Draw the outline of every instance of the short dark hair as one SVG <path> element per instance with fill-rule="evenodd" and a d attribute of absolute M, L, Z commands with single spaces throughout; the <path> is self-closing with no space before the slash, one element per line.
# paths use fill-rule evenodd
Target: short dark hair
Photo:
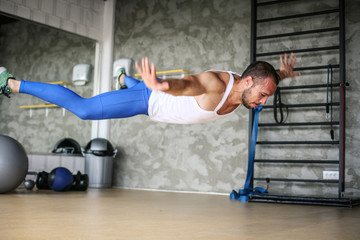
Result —
<path fill-rule="evenodd" d="M 276 71 L 272 65 L 267 62 L 263 61 L 255 61 L 248 66 L 241 76 L 243 78 L 249 76 L 253 77 L 256 85 L 257 83 L 258 78 L 260 81 L 264 79 L 269 76 L 269 75 L 273 77 L 275 83 L 278 85 L 280 80 L 278 75 Z"/>

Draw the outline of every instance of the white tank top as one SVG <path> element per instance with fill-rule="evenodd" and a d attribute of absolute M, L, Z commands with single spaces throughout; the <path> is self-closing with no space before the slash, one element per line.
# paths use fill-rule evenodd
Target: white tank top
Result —
<path fill-rule="evenodd" d="M 153 91 L 150 96 L 149 101 L 149 105 L 148 112 L 149 116 L 153 121 L 170 123 L 181 124 L 191 124 L 202 123 L 212 121 L 223 118 L 232 113 L 230 113 L 223 115 L 219 115 L 217 112 L 223 105 L 227 98 L 233 86 L 234 80 L 233 74 L 241 75 L 236 73 L 228 71 L 218 71 L 221 72 L 226 72 L 230 74 L 230 79 L 227 86 L 223 97 L 218 105 L 214 111 L 208 111 L 201 108 L 196 101 L 195 97 L 191 96 L 175 96 L 159 91 Z"/>

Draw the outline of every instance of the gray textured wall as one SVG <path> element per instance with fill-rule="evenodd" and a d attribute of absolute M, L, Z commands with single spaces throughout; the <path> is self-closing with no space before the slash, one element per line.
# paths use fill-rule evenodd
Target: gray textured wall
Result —
<path fill-rule="evenodd" d="M 144 117 L 122 120 L 112 120 L 112 134 L 111 139 L 122 151 L 121 157 L 117 158 L 114 185 L 121 187 L 220 192 L 228 193 L 233 188 L 237 189 L 243 186 L 247 164 L 248 111 L 240 107 L 232 117 L 212 123 L 189 126 L 182 126 L 154 123 Z M 114 58 L 130 57 L 137 60 L 146 55 L 156 64 L 158 70 L 183 68 L 195 73 L 210 69 L 226 69 L 241 72 L 249 62 L 250 36 L 250 1 L 190 1 L 139 1 L 118 1 L 116 12 L 115 47 Z M 359 58 L 352 49 L 356 48 L 357 31 L 359 21 L 353 11 L 360 5 L 355 1 L 347 1 L 346 9 L 347 67 L 347 77 L 354 87 L 348 88 L 347 149 L 347 170 L 346 174 L 348 195 L 359 195 L 359 164 L 357 147 L 359 131 L 356 124 L 358 116 L 350 109 L 355 100 L 353 96 L 356 91 L 356 66 L 359 62 Z M 277 159 L 338 159 L 337 147 L 290 147 L 272 146 L 259 148 L 257 154 L 259 158 L 271 157 Z M 323 170 L 336 170 L 332 165 L 296 166 L 287 164 L 280 167 L 257 165 L 256 176 L 321 179 Z M 258 47 L 259 52 L 282 50 L 337 44 L 336 34 L 324 34 L 319 36 L 304 38 L 293 37 L 288 39 L 261 42 Z M 259 27 L 259 35 L 319 28 L 324 26 L 331 27 L 337 24 L 337 14 L 320 18 L 298 21 L 266 24 Z M 329 140 L 329 128 L 283 129 L 272 131 L 265 129 L 259 134 L 259 140 Z M 271 183 L 273 193 L 323 195 L 337 195 L 337 185 L 291 184 Z M 336 1 L 310 2 L 295 4 L 291 3 L 275 8 L 266 7 L 260 17 L 267 17 L 315 11 L 313 9 L 331 8 L 337 5 Z M 321 54 L 307 54 L 299 55 L 298 66 L 308 66 L 334 64 L 338 61 L 336 52 Z M 299 92 L 295 94 L 284 93 L 283 98 L 286 103 L 325 102 L 324 90 Z M 303 112 L 290 111 L 288 121 L 319 121 L 325 118 L 324 109 Z M 312 74 L 304 72 L 301 78 L 285 80 L 281 85 L 305 84 L 327 82 L 323 72 Z M 264 111 L 260 119 L 265 122 L 273 121 L 271 112 Z M 278 57 L 264 59 L 279 67 Z M 337 91 L 334 95 L 335 102 L 338 97 Z M 337 120 L 335 109 L 334 120 Z M 260 187 L 265 184 L 259 182 Z"/>
<path fill-rule="evenodd" d="M 18 79 L 23 79 L 40 82 L 59 81 L 71 82 L 73 66 L 80 63 L 85 63 L 94 64 L 95 46 L 94 42 L 71 34 L 34 24 L 20 21 L 0 26 L 0 65 L 5 67 Z M 62 115 L 62 109 L 58 108 L 50 109 L 48 117 L 45 117 L 45 109 L 34 109 L 32 118 L 29 114 L 29 110 L 20 109 L 19 106 L 24 105 L 44 104 L 45 102 L 34 97 L 22 94 L 20 95 L 12 94 L 10 99 L 3 97 L 0 98 L 0 133 L 8 135 L 13 137 L 23 144 L 28 153 L 50 153 L 58 140 L 67 137 L 75 138 L 82 146 L 86 144 L 91 137 L 91 121 L 83 121 L 79 119 L 70 112 L 66 111 L 65 116 Z M 85 97 L 91 97 L 93 88 L 91 83 L 83 87 L 68 87 Z"/>
<path fill-rule="evenodd" d="M 117 159 L 114 184 L 121 187 L 162 189 L 213 192 L 228 192 L 242 183 L 246 169 L 248 125 L 247 117 L 248 111 L 243 108 L 230 117 L 213 123 L 183 126 L 155 123 L 142 116 L 130 119 L 120 120 L 112 120 L 112 131 L 111 140 L 122 150 L 123 156 Z M 118 1 L 116 12 L 115 47 L 114 59 L 128 57 L 138 60 L 147 55 L 159 71 L 182 68 L 188 70 L 192 73 L 196 73 L 211 69 L 228 69 L 241 72 L 249 62 L 250 6 L 247 1 L 144 1 L 138 0 L 134 1 Z"/>
<path fill-rule="evenodd" d="M 347 92 L 346 98 L 347 102 L 346 124 L 346 157 L 347 161 L 346 168 L 346 185 L 347 189 L 346 192 L 350 195 L 360 196 L 360 152 L 359 148 L 360 144 L 360 130 L 359 126 L 360 120 L 359 94 L 360 90 L 360 78 L 359 80 L 360 71 L 359 67 L 360 63 L 360 18 L 358 11 L 360 8 L 360 2 L 355 0 L 346 2 L 346 74 L 346 78 L 350 85 Z"/>

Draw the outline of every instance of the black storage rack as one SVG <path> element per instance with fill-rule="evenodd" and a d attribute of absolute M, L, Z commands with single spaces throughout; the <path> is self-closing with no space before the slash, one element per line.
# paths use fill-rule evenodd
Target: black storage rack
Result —
<path fill-rule="evenodd" d="M 311 108 L 333 106 L 338 108 L 339 116 L 339 121 L 323 122 L 298 122 L 278 124 L 276 123 L 258 123 L 259 131 L 264 127 L 269 127 L 274 128 L 288 126 L 286 127 L 309 126 L 338 126 L 339 130 L 339 140 L 327 141 L 258 141 L 257 144 L 262 145 L 330 145 L 339 149 L 339 159 L 335 160 L 320 159 L 316 160 L 260 159 L 254 159 L 254 163 L 273 164 L 291 163 L 292 164 L 332 164 L 339 167 L 339 180 L 309 179 L 277 178 L 271 178 L 270 181 L 287 182 L 316 183 L 329 183 L 338 185 L 338 198 L 333 198 L 306 196 L 285 196 L 265 194 L 253 194 L 248 201 L 255 202 L 282 203 L 295 204 L 337 206 L 345 206 L 350 207 L 360 205 L 360 200 L 345 199 L 345 102 L 346 98 L 345 93 L 346 80 L 345 75 L 345 20 L 344 15 L 345 11 L 344 0 L 338 0 L 338 7 L 334 9 L 329 9 L 307 13 L 295 14 L 286 16 L 258 19 L 258 10 L 264 6 L 275 5 L 290 2 L 294 2 L 297 0 L 278 0 L 263 2 L 258 2 L 258 0 L 251 0 L 251 62 L 256 61 L 258 57 L 281 55 L 285 53 L 311 53 L 333 51 L 338 51 L 339 57 L 339 63 L 330 66 L 334 69 L 338 69 L 339 73 L 339 84 L 319 84 L 295 86 L 283 87 L 278 87 L 283 90 L 310 89 L 326 88 L 330 87 L 339 89 L 339 102 L 324 103 L 296 104 L 286 104 L 286 108 Z M 330 33 L 335 32 L 339 38 L 339 45 L 312 48 L 298 49 L 293 49 L 285 51 L 276 51 L 261 53 L 257 53 L 257 40 L 274 39 L 295 36 L 302 36 L 310 34 L 323 33 Z M 258 36 L 257 29 L 257 25 L 261 23 L 291 19 L 298 19 L 321 15 L 332 14 L 338 13 L 338 18 L 339 26 L 335 27 L 329 27 L 315 30 L 311 30 Z M 295 68 L 294 71 L 311 71 L 324 69 L 328 69 L 329 65 L 320 65 Z M 254 113 L 251 109 L 249 112 L 249 144 L 251 141 L 252 130 Z M 252 173 L 251 187 L 254 187 L 254 181 L 267 181 L 270 179 L 263 177 L 254 177 L 254 172 Z M 275 107 L 273 105 L 265 105 L 263 109 Z"/>

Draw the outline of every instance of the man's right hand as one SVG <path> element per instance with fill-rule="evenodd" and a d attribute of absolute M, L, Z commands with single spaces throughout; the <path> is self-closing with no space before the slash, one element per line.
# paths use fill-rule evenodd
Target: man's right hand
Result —
<path fill-rule="evenodd" d="M 152 63 L 150 68 L 149 60 L 146 56 L 146 58 L 142 58 L 141 65 L 142 63 L 142 67 L 141 68 L 137 61 L 136 60 L 135 66 L 139 74 L 141 74 L 142 78 L 143 79 L 146 86 L 150 89 L 154 91 L 166 91 L 170 89 L 169 82 L 165 81 L 158 81 L 156 77 L 156 72 L 155 65 L 153 64 Z"/>

